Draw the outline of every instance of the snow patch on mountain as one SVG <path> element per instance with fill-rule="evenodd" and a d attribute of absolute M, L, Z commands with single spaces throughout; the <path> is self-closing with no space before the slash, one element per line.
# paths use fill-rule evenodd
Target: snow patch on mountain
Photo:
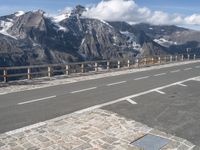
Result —
<path fill-rule="evenodd" d="M 0 34 L 1 34 L 14 38 L 15 39 L 17 38 L 11 35 L 7 32 L 13 25 L 13 23 L 12 22 L 8 22 L 1 20 L 0 21 Z"/>
<path fill-rule="evenodd" d="M 19 11 L 15 13 L 15 16 L 19 17 L 20 16 L 24 15 L 26 13 L 23 11 Z"/>
<path fill-rule="evenodd" d="M 160 39 L 154 39 L 154 43 L 155 42 L 163 46 L 177 45 L 178 45 L 178 43 L 173 41 L 168 40 L 163 38 L 158 38 Z"/>
<path fill-rule="evenodd" d="M 70 17 L 71 13 L 64 13 L 66 14 L 61 14 L 57 16 L 54 16 L 53 19 L 54 22 L 58 23 Z"/>
<path fill-rule="evenodd" d="M 128 36 L 128 41 L 127 41 L 133 48 L 134 49 L 139 50 L 137 51 L 141 51 L 141 45 L 136 42 L 136 36 L 134 34 L 127 31 L 120 31 L 120 33 L 126 36 L 127 38 Z"/>
<path fill-rule="evenodd" d="M 104 24 L 108 25 L 109 27 L 113 28 L 110 24 L 105 21 L 100 19 L 100 21 Z"/>

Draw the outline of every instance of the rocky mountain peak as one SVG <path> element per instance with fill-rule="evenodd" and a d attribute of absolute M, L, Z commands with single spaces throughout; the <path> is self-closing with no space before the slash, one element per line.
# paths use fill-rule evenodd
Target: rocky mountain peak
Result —
<path fill-rule="evenodd" d="M 77 5 L 72 11 L 72 13 L 70 14 L 75 15 L 81 16 L 84 11 L 86 11 L 86 8 L 85 7 L 81 5 Z"/>
<path fill-rule="evenodd" d="M 144 24 L 131 25 L 125 22 L 106 22 L 102 20 L 81 17 L 82 13 L 87 10 L 84 6 L 78 5 L 74 9 L 70 9 L 55 17 L 48 17 L 43 10 L 24 12 L 26 13 L 20 11 L 14 14 L 0 17 L 0 58 L 0 65 L 26 65 L 33 64 L 56 63 L 63 63 L 71 61 L 95 60 L 110 59 L 132 58 L 144 55 L 159 55 L 179 53 L 184 53 L 184 51 L 187 47 L 191 47 L 193 51 L 191 52 L 196 52 L 200 47 L 200 43 L 199 32 L 196 32 L 175 26 L 160 26 Z"/>

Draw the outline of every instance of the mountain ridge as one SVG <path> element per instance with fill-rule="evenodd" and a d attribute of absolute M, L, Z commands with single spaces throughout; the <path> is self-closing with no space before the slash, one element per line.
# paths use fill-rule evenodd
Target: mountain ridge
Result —
<path fill-rule="evenodd" d="M 148 24 L 141 24 L 131 25 L 125 22 L 109 22 L 97 19 L 83 17 L 82 14 L 87 9 L 84 7 L 79 5 L 69 12 L 62 14 L 56 18 L 56 16 L 52 17 L 47 16 L 43 10 L 24 12 L 20 12 L 5 16 L 0 17 L 0 66 L 28 65 L 62 63 L 91 60 L 114 59 L 132 59 L 136 57 L 146 56 L 161 55 L 180 53 L 184 53 L 186 47 L 191 46 L 193 52 L 198 50 L 200 43 L 200 36 L 197 41 L 193 41 L 198 37 L 199 32 L 175 26 L 155 26 Z M 190 35 L 190 40 L 185 40 L 180 37 L 184 35 L 186 37 Z M 192 38 L 194 34 L 196 38 Z M 178 32 L 180 36 L 177 35 Z"/>

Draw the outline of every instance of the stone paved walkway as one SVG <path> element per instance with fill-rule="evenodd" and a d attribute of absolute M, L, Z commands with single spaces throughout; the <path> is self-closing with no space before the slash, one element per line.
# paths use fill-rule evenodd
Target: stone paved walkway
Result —
<path fill-rule="evenodd" d="M 36 128 L 28 127 L 21 129 L 13 131 L 0 135 L 0 150 L 139 150 L 139 148 L 134 146 L 129 143 L 140 138 L 147 134 L 151 134 L 163 137 L 168 139 L 171 141 L 169 144 L 162 148 L 162 150 L 190 150 L 195 146 L 187 141 L 171 135 L 155 130 L 133 120 L 128 120 L 115 114 L 101 109 L 90 111 L 80 114 L 72 114 L 64 116 L 32 126 Z"/>

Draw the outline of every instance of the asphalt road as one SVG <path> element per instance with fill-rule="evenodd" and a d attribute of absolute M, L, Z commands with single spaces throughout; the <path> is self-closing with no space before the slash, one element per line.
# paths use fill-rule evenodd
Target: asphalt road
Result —
<path fill-rule="evenodd" d="M 44 121 L 60 116 L 84 109 L 95 105 L 97 106 L 101 106 L 101 104 L 110 105 L 106 102 L 112 102 L 119 99 L 135 94 L 135 96 L 140 98 L 139 96 L 144 94 L 137 94 L 146 91 L 178 82 L 184 80 L 198 76 L 200 76 L 200 63 L 194 63 L 190 64 L 177 66 L 155 70 L 151 70 L 140 72 L 122 75 L 117 76 L 78 82 L 69 84 L 50 87 L 28 91 L 17 92 L 4 95 L 0 95 L 0 133 L 4 133 L 4 132 L 19 128 L 36 123 Z M 121 112 L 118 112 L 128 117 L 136 119 L 140 118 L 143 121 L 149 117 L 145 116 L 149 109 L 155 109 L 157 103 L 161 98 L 152 100 L 151 105 L 148 109 L 144 108 L 142 109 L 140 105 L 140 100 L 137 101 L 138 105 L 132 105 L 133 101 L 130 100 L 129 102 L 122 101 L 122 103 L 126 103 L 131 107 L 137 108 L 138 112 L 141 109 L 141 115 L 135 115 L 133 116 L 129 114 L 129 110 L 127 109 L 127 116 L 126 115 Z M 107 107 L 113 111 L 117 112 L 116 108 L 117 109 L 121 106 L 120 103 L 113 104 Z M 147 120 L 147 122 L 144 122 L 152 126 L 156 125 L 153 123 L 149 123 L 151 119 Z M 161 91 L 157 90 L 158 95 L 162 96 L 165 94 Z M 148 102 L 152 99 L 146 100 L 148 97 L 143 102 L 148 104 Z M 156 117 L 152 113 L 151 118 Z M 191 91 L 186 91 L 185 94 L 189 93 Z M 199 88 L 200 87 L 195 87 L 194 89 Z M 197 99 L 195 102 L 198 103 Z M 197 115 L 199 116 L 198 110 Z M 111 107 L 116 105 L 116 107 Z M 180 120 L 177 118 L 178 122 Z M 124 107 L 125 110 L 127 107 Z M 200 120 L 198 123 L 200 124 Z"/>
<path fill-rule="evenodd" d="M 104 109 L 117 113 L 127 118 L 132 119 L 145 124 L 149 126 L 182 138 L 186 139 L 194 144 L 200 146 L 200 105 L 200 95 L 199 91 L 200 87 L 200 81 L 186 81 L 182 86 L 178 85 L 167 88 L 162 90 L 165 94 L 161 94 L 154 92 L 132 99 L 138 104 L 136 105 L 130 105 L 130 102 L 124 101 L 111 105 L 104 107 Z"/>

